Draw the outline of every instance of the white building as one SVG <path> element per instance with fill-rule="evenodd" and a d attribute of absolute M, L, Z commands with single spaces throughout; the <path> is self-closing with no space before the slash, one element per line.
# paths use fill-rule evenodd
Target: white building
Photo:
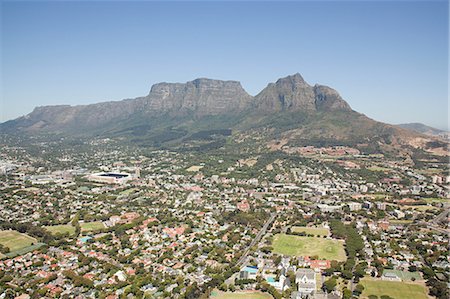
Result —
<path fill-rule="evenodd" d="M 299 294 L 301 297 L 305 297 L 313 293 L 316 289 L 316 283 L 315 272 L 313 269 L 303 268 L 299 268 L 296 273 L 296 281 L 295 281 L 298 286 L 298 290 Z"/>
<path fill-rule="evenodd" d="M 361 203 L 353 202 L 352 202 L 348 203 L 348 204 L 350 211 L 357 211 L 361 210 L 362 207 Z"/>

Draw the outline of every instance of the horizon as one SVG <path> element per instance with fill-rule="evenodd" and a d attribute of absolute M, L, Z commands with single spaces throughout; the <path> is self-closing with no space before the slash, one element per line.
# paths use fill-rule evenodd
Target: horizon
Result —
<path fill-rule="evenodd" d="M 447 1 L 353 2 L 180 2 L 87 3 L 83 2 L 13 2 L 5 1 L 1 3 L 2 26 L 2 110 L 0 123 L 28 114 L 37 106 L 58 105 L 80 105 L 134 98 L 148 94 L 151 85 L 161 82 L 186 82 L 198 78 L 239 81 L 244 89 L 253 96 L 278 78 L 299 72 L 310 85 L 319 84 L 326 85 L 338 91 L 353 109 L 379 121 L 392 124 L 419 122 L 439 129 L 448 130 L 448 5 Z M 379 17 L 383 17 L 383 23 L 379 24 Z M 232 17 L 241 22 L 231 22 Z"/>

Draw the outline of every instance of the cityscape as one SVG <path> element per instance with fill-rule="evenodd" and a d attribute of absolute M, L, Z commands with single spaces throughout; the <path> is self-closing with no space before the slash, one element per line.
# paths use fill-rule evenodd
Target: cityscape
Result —
<path fill-rule="evenodd" d="M 132 1 L 0 1 L 2 43 L 0 127 L 0 299 L 74 298 L 79 299 L 132 299 L 137 298 L 222 299 L 449 299 L 450 139 L 448 128 L 448 0 L 428 1 Z"/>

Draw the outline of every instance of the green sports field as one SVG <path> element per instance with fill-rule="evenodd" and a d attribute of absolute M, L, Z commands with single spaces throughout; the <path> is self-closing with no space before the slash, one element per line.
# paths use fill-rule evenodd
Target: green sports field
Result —
<path fill-rule="evenodd" d="M 84 231 L 95 231 L 100 230 L 106 227 L 104 225 L 101 221 L 95 221 L 97 222 L 92 222 L 80 223 L 81 230 Z"/>
<path fill-rule="evenodd" d="M 311 234 L 317 236 L 317 235 L 322 236 L 328 236 L 330 232 L 329 233 L 329 229 L 321 227 L 311 227 L 299 226 L 295 226 L 291 228 L 292 231 L 296 233 L 300 233 L 303 232 L 307 234 Z"/>
<path fill-rule="evenodd" d="M 210 296 L 211 299 L 272 299 L 273 297 L 269 294 L 256 291 L 246 292 L 224 292 L 216 290 L 213 290 Z"/>
<path fill-rule="evenodd" d="M 0 231 L 0 244 L 1 244 L 9 248 L 11 252 L 17 250 L 21 249 L 25 247 L 30 246 L 37 243 L 37 240 L 34 238 L 16 231 L 12 231 L 6 230 L 4 231 Z"/>
<path fill-rule="evenodd" d="M 75 233 L 75 227 L 69 224 L 65 224 L 63 225 L 45 226 L 44 228 L 54 235 L 58 233 L 62 234 L 66 233 L 70 233 L 68 234 L 71 235 Z"/>
<path fill-rule="evenodd" d="M 312 256 L 317 255 L 320 259 L 324 259 L 340 261 L 346 261 L 346 256 L 343 241 L 337 240 L 333 240 L 315 237 L 308 237 L 280 234 L 274 236 L 272 245 L 273 247 L 273 252 L 278 254 L 294 256 Z"/>
<path fill-rule="evenodd" d="M 390 281 L 375 280 L 370 278 L 364 278 L 359 282 L 364 286 L 364 290 L 360 298 L 368 298 L 369 295 L 374 295 L 380 297 L 383 295 L 387 295 L 395 299 L 408 299 L 412 298 L 417 299 L 428 299 L 427 293 L 427 289 L 423 286 L 419 284 L 415 283 L 410 283 Z"/>

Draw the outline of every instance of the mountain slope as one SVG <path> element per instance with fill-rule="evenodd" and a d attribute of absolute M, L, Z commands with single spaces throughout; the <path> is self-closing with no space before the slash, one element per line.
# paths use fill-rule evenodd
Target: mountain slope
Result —
<path fill-rule="evenodd" d="M 412 130 L 419 133 L 427 135 L 436 136 L 444 135 L 448 132 L 425 125 L 421 123 L 406 123 L 404 124 L 400 124 L 396 126 L 398 126 L 405 129 Z"/>
<path fill-rule="evenodd" d="M 80 137 L 116 137 L 146 146 L 183 147 L 196 147 L 211 144 L 213 148 L 222 146 L 232 133 L 232 139 L 251 137 L 253 144 L 263 147 L 277 140 L 284 140 L 284 145 L 293 146 L 316 144 L 321 145 L 341 145 L 374 144 L 380 149 L 380 144 L 408 146 L 411 139 L 420 137 L 422 135 L 397 127 L 377 122 L 351 109 L 347 102 L 332 88 L 321 85 L 310 86 L 299 73 L 279 79 L 270 84 L 254 97 L 250 96 L 237 81 L 223 81 L 200 78 L 186 83 L 160 83 L 153 85 L 147 96 L 119 101 L 76 106 L 65 105 L 37 107 L 28 115 L 0 124 L 0 132 L 36 136 L 46 135 Z"/>

